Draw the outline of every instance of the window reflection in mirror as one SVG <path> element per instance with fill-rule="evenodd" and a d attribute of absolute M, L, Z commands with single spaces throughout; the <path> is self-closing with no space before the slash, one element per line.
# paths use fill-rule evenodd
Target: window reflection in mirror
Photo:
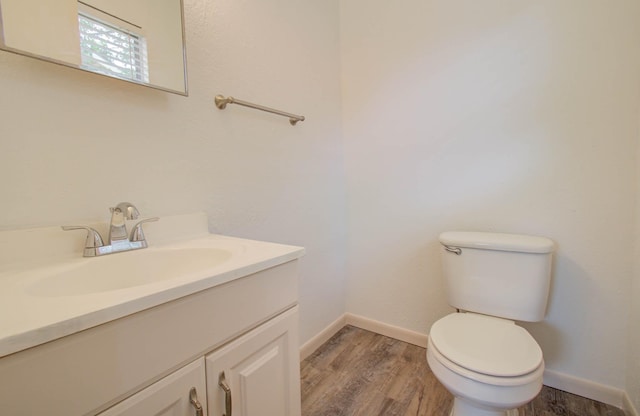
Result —
<path fill-rule="evenodd" d="M 183 29 L 182 0 L 0 0 L 1 34 L 0 41 L 2 49 L 109 76 L 114 77 L 180 94 L 187 95 L 186 69 Z"/>
<path fill-rule="evenodd" d="M 147 54 L 146 39 L 140 26 L 107 14 L 101 10 L 80 2 L 78 17 L 80 42 L 81 67 L 87 70 L 127 80 L 130 80 L 149 83 L 149 68 Z"/>

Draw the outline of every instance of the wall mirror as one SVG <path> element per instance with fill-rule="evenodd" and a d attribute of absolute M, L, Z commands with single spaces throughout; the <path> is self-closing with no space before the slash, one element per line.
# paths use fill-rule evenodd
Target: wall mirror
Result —
<path fill-rule="evenodd" d="M 184 29 L 183 0 L 0 0 L 0 49 L 99 74 L 187 96 L 186 59 Z"/>

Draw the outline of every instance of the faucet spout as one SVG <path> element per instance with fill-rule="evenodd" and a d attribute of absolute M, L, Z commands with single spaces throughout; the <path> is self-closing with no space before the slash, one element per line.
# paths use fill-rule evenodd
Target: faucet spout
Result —
<path fill-rule="evenodd" d="M 138 218 L 139 212 L 135 206 L 128 202 L 121 202 L 115 207 L 110 209 L 112 215 L 109 230 L 109 235 L 108 239 L 111 245 L 117 244 L 120 242 L 129 242 L 128 233 L 127 233 L 125 220 L 134 220 Z"/>
<path fill-rule="evenodd" d="M 116 207 L 110 208 L 112 215 L 109 228 L 108 245 L 105 245 L 99 233 L 93 228 L 82 226 L 63 226 L 62 229 L 66 231 L 69 230 L 86 229 L 88 233 L 85 243 L 84 253 L 84 257 L 92 257 L 101 256 L 114 253 L 147 248 L 148 246 L 145 236 L 142 229 L 142 225 L 160 219 L 156 217 L 144 219 L 135 224 L 130 235 L 127 233 L 126 224 L 126 220 L 134 220 L 139 217 L 139 213 L 137 209 L 133 204 L 126 202 L 121 202 Z"/>

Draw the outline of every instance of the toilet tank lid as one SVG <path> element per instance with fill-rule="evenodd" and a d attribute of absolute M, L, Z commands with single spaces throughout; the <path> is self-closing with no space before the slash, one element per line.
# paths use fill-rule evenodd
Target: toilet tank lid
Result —
<path fill-rule="evenodd" d="M 528 253 L 551 253 L 554 249 L 554 242 L 545 237 L 515 234 L 480 232 L 452 231 L 440 233 L 439 241 L 446 246 L 492 250 L 523 252 Z"/>

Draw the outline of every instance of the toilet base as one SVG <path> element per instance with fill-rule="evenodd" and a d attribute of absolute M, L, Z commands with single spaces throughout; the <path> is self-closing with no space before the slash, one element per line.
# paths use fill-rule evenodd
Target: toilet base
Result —
<path fill-rule="evenodd" d="M 500 410 L 491 410 L 474 406 L 467 402 L 455 396 L 452 409 L 449 416 L 519 416 L 519 412 L 518 409 Z"/>

